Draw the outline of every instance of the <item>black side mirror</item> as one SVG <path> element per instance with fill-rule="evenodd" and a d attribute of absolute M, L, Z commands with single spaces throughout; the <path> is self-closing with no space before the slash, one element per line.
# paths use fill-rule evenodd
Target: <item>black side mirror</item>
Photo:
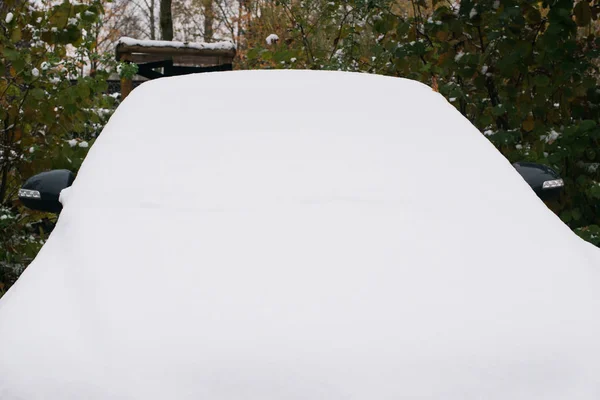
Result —
<path fill-rule="evenodd" d="M 19 191 L 18 196 L 21 202 L 27 207 L 35 210 L 58 213 L 62 210 L 62 205 L 59 201 L 60 192 L 64 189 L 71 186 L 76 176 L 71 171 L 65 170 L 53 170 L 38 174 L 28 179 Z"/>
<path fill-rule="evenodd" d="M 551 168 L 540 164 L 525 162 L 518 162 L 513 165 L 542 201 L 557 199 L 564 186 L 564 180 Z"/>

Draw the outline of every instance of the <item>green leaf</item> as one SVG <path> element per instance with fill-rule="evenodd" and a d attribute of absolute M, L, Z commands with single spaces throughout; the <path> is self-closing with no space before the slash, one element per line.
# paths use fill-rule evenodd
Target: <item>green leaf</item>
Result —
<path fill-rule="evenodd" d="M 260 53 L 260 48 L 256 47 L 255 47 L 247 51 L 246 57 L 250 60 L 252 60 L 257 59 Z"/>
<path fill-rule="evenodd" d="M 17 57 L 12 63 L 12 65 L 17 73 L 21 72 L 24 69 L 25 65 L 25 61 L 23 58 Z"/>
<path fill-rule="evenodd" d="M 408 33 L 411 27 L 411 24 L 407 22 L 400 22 L 397 27 L 396 32 L 399 37 L 402 37 Z"/>
<path fill-rule="evenodd" d="M 273 53 L 269 51 L 265 51 L 261 53 L 261 56 L 262 60 L 267 61 L 269 61 L 273 59 Z"/>
<path fill-rule="evenodd" d="M 90 96 L 90 90 L 88 86 L 84 84 L 79 84 L 77 88 L 77 92 L 80 97 L 84 99 Z"/>
<path fill-rule="evenodd" d="M 595 150 L 591 148 L 587 148 L 585 151 L 585 154 L 588 160 L 590 161 L 594 161 L 596 157 L 596 152 Z"/>
<path fill-rule="evenodd" d="M 532 46 L 530 42 L 526 41 L 519 41 L 514 47 L 513 51 L 517 53 L 522 59 L 530 54 L 532 50 Z"/>
<path fill-rule="evenodd" d="M 596 127 L 596 122 L 592 120 L 584 120 L 580 122 L 579 126 L 579 130 L 583 132 L 587 132 L 591 130 Z"/>
<path fill-rule="evenodd" d="M 43 99 L 45 96 L 45 92 L 43 89 L 39 88 L 35 88 L 30 91 L 30 94 L 34 99 L 39 100 Z"/>
<path fill-rule="evenodd" d="M 536 7 L 531 6 L 527 7 L 525 12 L 525 16 L 528 22 L 531 23 L 537 24 L 537 23 L 541 22 L 541 14 L 538 8 Z"/>
<path fill-rule="evenodd" d="M 15 85 L 10 85 L 12 86 L 9 86 L 6 92 L 7 95 L 15 97 L 20 97 L 21 95 L 21 90 L 19 86 Z"/>
<path fill-rule="evenodd" d="M 65 112 L 69 115 L 73 115 L 77 112 L 78 108 L 76 105 L 72 103 L 67 103 L 69 104 L 65 104 L 64 108 Z"/>
<path fill-rule="evenodd" d="M 5 47 L 3 50 L 3 55 L 10 61 L 14 61 L 19 58 L 19 52 L 16 50 L 11 48 Z"/>
<path fill-rule="evenodd" d="M 53 8 L 49 16 L 49 21 L 52 27 L 55 27 L 60 30 L 66 27 L 69 16 L 71 9 L 71 7 L 69 3 L 66 2 L 61 4 L 54 7 Z"/>
<path fill-rule="evenodd" d="M 550 83 L 550 79 L 548 76 L 544 75 L 537 75 L 534 77 L 534 81 L 535 85 L 542 87 L 545 87 L 549 85 Z"/>
<path fill-rule="evenodd" d="M 566 223 L 569 223 L 572 219 L 571 212 L 569 211 L 565 211 L 560 214 L 560 216 L 561 220 Z"/>
<path fill-rule="evenodd" d="M 13 30 L 11 36 L 11 40 L 14 44 L 15 43 L 20 41 L 22 37 L 22 33 L 20 28 L 18 27 L 14 29 Z"/>
<path fill-rule="evenodd" d="M 502 104 L 495 106 L 492 110 L 492 114 L 495 116 L 500 116 L 504 114 L 505 114 L 506 111 Z"/>

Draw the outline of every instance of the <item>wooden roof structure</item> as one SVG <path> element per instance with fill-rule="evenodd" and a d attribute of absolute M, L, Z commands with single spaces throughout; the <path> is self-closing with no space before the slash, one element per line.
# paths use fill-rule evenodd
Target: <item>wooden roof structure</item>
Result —
<path fill-rule="evenodd" d="M 140 40 L 124 37 L 118 40 L 116 47 L 116 60 L 133 63 L 138 66 L 138 74 L 148 79 L 154 79 L 162 77 L 195 73 L 232 70 L 236 51 L 235 45 L 231 42 L 201 43 L 149 40 Z M 122 79 L 122 99 L 131 91 L 130 82 Z"/>

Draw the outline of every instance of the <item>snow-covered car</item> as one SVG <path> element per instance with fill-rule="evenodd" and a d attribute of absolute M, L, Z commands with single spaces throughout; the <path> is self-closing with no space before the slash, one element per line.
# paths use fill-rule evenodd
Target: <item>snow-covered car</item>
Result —
<path fill-rule="evenodd" d="M 541 201 L 513 167 L 448 101 L 425 85 L 409 80 L 364 74 L 306 71 L 237 71 L 158 79 L 139 86 L 119 107 L 90 151 L 72 185 L 59 194 L 63 208 L 56 227 L 35 260 L 0 301 L 0 400 L 142 399 L 279 400 L 313 399 L 380 400 L 418 399 L 439 400 L 597 400 L 600 396 L 600 250 L 576 237 Z"/>

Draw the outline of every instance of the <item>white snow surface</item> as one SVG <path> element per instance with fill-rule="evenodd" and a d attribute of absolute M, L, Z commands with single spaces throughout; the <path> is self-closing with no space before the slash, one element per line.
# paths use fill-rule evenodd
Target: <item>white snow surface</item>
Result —
<path fill-rule="evenodd" d="M 6 15 L 5 20 L 6 24 L 10 24 L 12 21 L 14 17 L 14 14 L 12 12 L 8 12 Z"/>
<path fill-rule="evenodd" d="M 547 143 L 551 143 L 555 141 L 560 135 L 561 134 L 553 129 L 551 129 L 548 133 L 547 135 L 543 135 L 539 138 Z"/>
<path fill-rule="evenodd" d="M 272 45 L 272 44 L 277 42 L 279 40 L 279 36 L 277 34 L 271 33 L 273 34 L 268 35 L 266 39 L 265 40 L 268 45 Z"/>
<path fill-rule="evenodd" d="M 439 94 L 422 84 L 404 79 L 353 73 L 279 70 L 209 73 L 160 79 L 143 83 L 122 102 L 91 149 L 72 187 L 60 194 L 64 209 L 47 243 L 18 281 L 0 301 L 0 400 L 83 399 L 337 400 L 478 400 L 598 400 L 600 393 L 600 250 L 580 240 L 546 207 L 494 146 Z"/>
<path fill-rule="evenodd" d="M 140 40 L 127 37 L 122 37 L 118 40 L 117 45 L 122 44 L 130 46 L 142 46 L 146 47 L 151 46 L 170 47 L 177 48 L 202 49 L 219 50 L 231 50 L 237 48 L 233 42 L 226 41 L 210 43 L 202 42 L 185 42 L 173 41 L 151 40 Z"/>

